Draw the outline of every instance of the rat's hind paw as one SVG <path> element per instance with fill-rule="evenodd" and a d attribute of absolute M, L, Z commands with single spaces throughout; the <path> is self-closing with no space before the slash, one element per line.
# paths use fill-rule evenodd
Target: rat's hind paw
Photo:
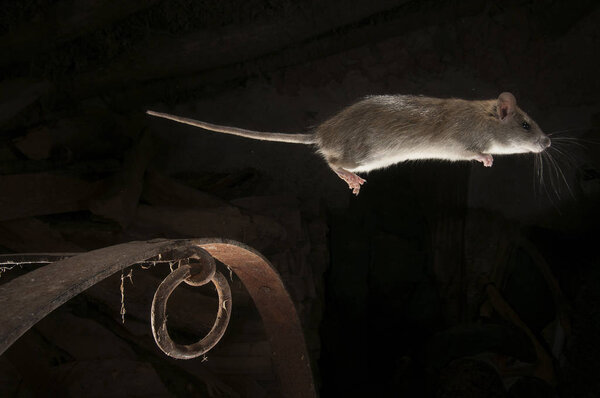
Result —
<path fill-rule="evenodd" d="M 353 173 L 341 168 L 339 169 L 334 169 L 337 175 L 347 183 L 349 187 L 352 191 L 354 195 L 358 195 L 360 191 L 361 186 L 366 182 L 366 180 Z"/>
<path fill-rule="evenodd" d="M 357 176 L 356 175 L 357 179 L 351 182 L 349 182 L 347 181 L 348 184 L 350 189 L 352 189 L 353 194 L 357 196 L 359 194 L 361 186 L 367 181 L 363 179 Z"/>
<path fill-rule="evenodd" d="M 491 167 L 493 164 L 493 158 L 491 155 L 487 154 L 479 154 L 473 159 L 481 162 L 482 162 L 485 167 Z"/>

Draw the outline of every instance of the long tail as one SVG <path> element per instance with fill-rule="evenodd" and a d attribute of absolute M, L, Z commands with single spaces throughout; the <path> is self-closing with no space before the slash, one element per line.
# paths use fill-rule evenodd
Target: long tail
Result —
<path fill-rule="evenodd" d="M 313 134 L 289 134 L 279 133 L 261 132 L 225 126 L 216 125 L 188 118 L 148 110 L 147 114 L 202 128 L 207 130 L 249 138 L 258 140 L 290 143 L 307 144 L 312 144 L 316 142 Z"/>

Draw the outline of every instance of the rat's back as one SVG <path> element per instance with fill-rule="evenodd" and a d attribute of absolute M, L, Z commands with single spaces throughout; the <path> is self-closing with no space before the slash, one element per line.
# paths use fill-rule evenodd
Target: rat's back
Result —
<path fill-rule="evenodd" d="M 454 159 L 454 152 L 461 152 L 465 145 L 460 136 L 461 130 L 467 129 L 472 130 L 471 121 L 468 115 L 472 112 L 473 102 L 457 99 L 445 99 L 406 95 L 382 95 L 367 97 L 343 110 L 319 126 L 315 132 L 315 137 L 321 152 L 326 158 L 333 157 L 347 164 L 353 164 L 352 171 L 367 171 L 411 159 Z"/>

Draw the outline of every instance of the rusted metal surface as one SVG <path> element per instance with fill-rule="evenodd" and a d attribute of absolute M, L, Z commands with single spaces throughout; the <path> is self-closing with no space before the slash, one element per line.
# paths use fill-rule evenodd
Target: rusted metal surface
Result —
<path fill-rule="evenodd" d="M 230 268 L 240 279 L 253 299 L 261 315 L 271 345 L 275 372 L 280 382 L 282 395 L 286 397 L 316 397 L 311 368 L 301 325 L 294 305 L 278 273 L 264 257 L 250 247 L 235 241 L 219 239 L 187 239 L 183 240 L 156 240 L 144 242 L 132 242 L 92 251 L 65 258 L 69 254 L 60 254 L 62 259 L 30 272 L 0 286 L 0 354 L 38 321 L 71 298 L 109 276 L 133 264 L 145 262 L 161 262 L 167 259 L 171 261 L 183 260 L 197 256 L 200 247 Z M 206 276 L 196 276 L 190 271 L 191 279 L 206 279 Z M 46 255 L 46 260 L 51 259 L 51 255 Z"/>
<path fill-rule="evenodd" d="M 165 354 L 178 359 L 192 359 L 204 354 L 216 345 L 224 334 L 229 322 L 232 305 L 231 291 L 226 279 L 220 272 L 216 271 L 216 265 L 214 260 L 204 249 L 196 248 L 199 252 L 195 259 L 200 261 L 181 265 L 167 276 L 157 289 L 152 302 L 151 319 L 152 330 L 155 341 L 159 347 Z M 166 311 L 168 298 L 178 285 L 185 282 L 193 286 L 201 286 L 207 283 L 211 282 L 215 285 L 218 295 L 219 302 L 216 320 L 208 334 L 202 339 L 194 344 L 186 345 L 177 344 L 170 337 L 167 328 L 167 318 Z"/>
<path fill-rule="evenodd" d="M 225 240 L 205 240 L 198 244 L 207 251 L 216 259 L 227 265 L 241 280 L 252 297 L 261 316 L 271 344 L 273 360 L 282 389 L 283 397 L 312 397 L 316 396 L 309 359 L 304 341 L 304 337 L 299 319 L 292 301 L 278 273 L 266 259 L 252 248 L 239 243 Z"/>

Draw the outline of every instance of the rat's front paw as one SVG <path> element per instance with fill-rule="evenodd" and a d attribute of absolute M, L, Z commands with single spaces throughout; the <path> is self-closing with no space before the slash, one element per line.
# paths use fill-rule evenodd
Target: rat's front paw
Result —
<path fill-rule="evenodd" d="M 493 158 L 491 155 L 487 154 L 480 154 L 475 157 L 475 160 L 482 162 L 485 167 L 491 167 L 493 164 Z"/>

